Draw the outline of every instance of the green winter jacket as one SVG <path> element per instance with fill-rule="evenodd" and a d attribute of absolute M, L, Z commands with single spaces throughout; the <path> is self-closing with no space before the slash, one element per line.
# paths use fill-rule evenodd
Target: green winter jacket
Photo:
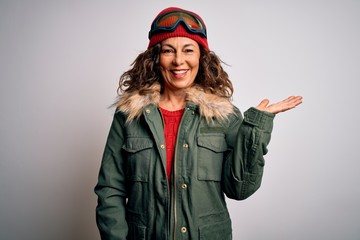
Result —
<path fill-rule="evenodd" d="M 184 240 L 232 240 L 231 222 L 225 200 L 225 195 L 229 198 L 239 200 L 246 199 L 260 187 L 263 172 L 264 160 L 272 129 L 274 114 L 264 112 L 251 108 L 245 112 L 243 118 L 239 110 L 226 99 L 205 93 L 195 86 L 187 91 L 187 105 L 179 127 L 174 159 L 174 167 L 170 186 L 166 176 L 166 151 L 162 117 L 158 107 L 160 86 L 154 86 L 153 92 L 142 95 L 135 93 L 122 95 L 117 105 L 117 111 L 114 117 L 105 148 L 95 192 L 99 196 L 96 211 L 97 223 L 102 240 Z"/>

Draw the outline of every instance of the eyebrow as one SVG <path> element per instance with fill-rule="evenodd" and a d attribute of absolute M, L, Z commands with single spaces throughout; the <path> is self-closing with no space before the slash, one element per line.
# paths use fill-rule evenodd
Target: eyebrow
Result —
<path fill-rule="evenodd" d="M 162 46 L 167 46 L 175 49 L 175 47 L 173 45 L 165 43 L 166 44 L 162 44 Z M 182 47 L 185 48 L 183 47 L 196 46 L 194 44 L 190 43 L 186 44 Z"/>

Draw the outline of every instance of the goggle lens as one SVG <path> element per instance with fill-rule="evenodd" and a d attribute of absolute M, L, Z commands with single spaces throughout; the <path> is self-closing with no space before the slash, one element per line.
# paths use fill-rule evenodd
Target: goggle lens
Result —
<path fill-rule="evenodd" d="M 190 13 L 185 12 L 181 11 L 175 11 L 173 12 L 166 13 L 163 15 L 158 17 L 153 23 L 151 29 L 149 33 L 149 39 L 154 33 L 162 31 L 174 31 L 176 28 L 180 23 L 181 22 L 185 23 L 186 26 L 188 30 L 195 34 L 199 34 L 206 38 L 207 37 L 206 32 L 205 26 L 204 25 L 200 19 Z"/>
<path fill-rule="evenodd" d="M 203 28 L 201 22 L 194 17 L 186 13 L 180 12 L 176 12 L 174 13 L 170 13 L 163 16 L 156 22 L 156 25 L 159 27 L 169 27 L 173 26 L 178 23 L 179 19 L 183 19 L 187 26 L 193 29 L 198 29 L 198 30 Z"/>

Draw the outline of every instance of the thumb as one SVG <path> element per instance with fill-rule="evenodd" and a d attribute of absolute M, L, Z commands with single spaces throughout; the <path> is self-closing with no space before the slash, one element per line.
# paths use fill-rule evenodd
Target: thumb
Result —
<path fill-rule="evenodd" d="M 266 108 L 269 103 L 269 100 L 267 99 L 263 99 L 256 108 L 262 110 Z"/>

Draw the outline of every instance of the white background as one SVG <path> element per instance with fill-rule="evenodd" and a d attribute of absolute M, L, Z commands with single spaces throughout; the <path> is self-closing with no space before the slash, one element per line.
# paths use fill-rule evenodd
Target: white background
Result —
<path fill-rule="evenodd" d="M 280 1 L 243 0 L 223 1 L 216 0 L 150 1 L 94 1 L 40 1 L 0 0 L 0 138 L 0 240 L 91 240 L 100 239 L 95 223 L 96 196 L 93 192 L 107 135 L 114 110 L 107 108 L 114 102 L 119 76 L 127 69 L 138 54 L 147 48 L 147 36 L 151 21 L 159 11 L 168 6 L 178 6 L 200 13 L 207 26 L 210 47 L 229 65 L 225 67 L 235 86 L 234 104 L 244 111 L 266 97 L 275 102 L 291 95 L 303 95 L 304 103 L 295 110 L 277 116 L 266 162 L 266 167 L 262 186 L 256 194 L 243 202 L 227 201 L 233 218 L 234 240 L 277 240 L 360 239 L 360 184 L 359 132 L 360 30 L 360 0 L 308 0 Z"/>

